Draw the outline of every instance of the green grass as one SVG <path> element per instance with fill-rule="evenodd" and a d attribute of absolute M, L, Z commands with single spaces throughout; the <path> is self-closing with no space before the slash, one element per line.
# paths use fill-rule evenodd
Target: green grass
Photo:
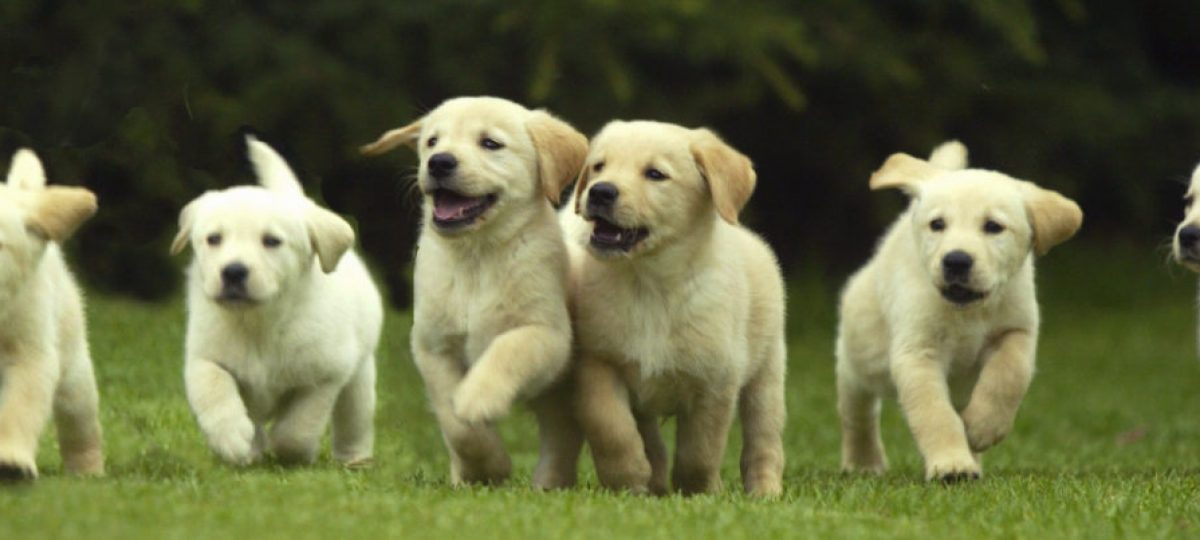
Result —
<path fill-rule="evenodd" d="M 519 475 L 506 488 L 451 489 L 447 484 L 447 459 L 407 350 L 408 315 L 389 313 L 380 357 L 377 465 L 369 471 L 343 471 L 326 456 L 313 468 L 289 470 L 267 465 L 239 471 L 219 464 L 209 455 L 185 405 L 181 376 L 183 305 L 148 305 L 98 296 L 90 299 L 91 338 L 101 391 L 109 468 L 107 478 L 90 480 L 63 477 L 52 435 L 45 439 L 39 461 L 44 476 L 33 486 L 0 487 L 0 538 L 87 537 L 402 537 L 754 537 L 801 536 L 924 537 L 1023 537 L 1200 536 L 1200 364 L 1196 357 L 1195 278 L 1164 267 L 1152 251 L 1109 247 L 1099 250 L 1068 244 L 1046 258 L 1040 266 L 1044 321 L 1037 376 L 1011 437 L 985 457 L 985 480 L 965 485 L 945 486 L 922 483 L 920 458 L 894 404 L 885 406 L 884 435 L 894 469 L 882 478 L 846 477 L 838 472 L 838 434 L 832 382 L 832 339 L 835 297 L 842 277 L 793 279 L 785 497 L 777 501 L 757 502 L 738 493 L 735 437 L 724 465 L 725 493 L 715 496 L 648 498 L 598 492 L 588 460 L 584 458 L 583 488 L 563 493 L 537 493 L 526 486 L 537 453 L 531 415 L 520 412 L 502 426 Z"/>

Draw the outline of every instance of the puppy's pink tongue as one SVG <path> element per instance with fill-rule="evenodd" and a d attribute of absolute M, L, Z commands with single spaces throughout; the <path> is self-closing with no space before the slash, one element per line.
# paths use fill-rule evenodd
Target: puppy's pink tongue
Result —
<path fill-rule="evenodd" d="M 479 204 L 480 198 L 465 197 L 445 190 L 441 190 L 436 193 L 434 199 L 434 216 L 440 220 L 448 220 L 460 217 L 473 207 Z"/>

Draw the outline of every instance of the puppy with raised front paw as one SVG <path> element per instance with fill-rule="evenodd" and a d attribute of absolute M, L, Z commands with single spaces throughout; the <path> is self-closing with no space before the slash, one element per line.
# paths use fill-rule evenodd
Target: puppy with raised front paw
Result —
<path fill-rule="evenodd" d="M 980 454 L 1008 435 L 1034 372 L 1039 316 L 1034 284 L 1033 259 L 1071 237 L 1082 224 L 1083 213 L 1075 203 L 1059 194 L 997 172 L 966 168 L 966 148 L 952 141 L 937 148 L 928 162 L 905 154 L 893 154 L 870 179 L 870 189 L 901 188 L 911 199 L 910 205 L 885 234 L 870 262 L 849 279 L 841 297 L 839 331 L 836 345 L 838 405 L 842 429 L 842 468 L 848 471 L 883 472 L 888 464 L 878 432 L 881 397 L 897 397 L 925 463 L 926 479 L 951 481 L 981 477 Z"/>
<path fill-rule="evenodd" d="M 65 263 L 59 245 L 98 210 L 95 196 L 84 188 L 47 186 L 42 164 L 33 152 L 24 148 L 13 155 L 6 183 L 0 185 L 0 351 L 0 466 L 0 481 L 31 480 L 39 475 L 35 460 L 40 437 L 52 415 L 56 424 L 61 455 L 67 472 L 89 475 L 104 474 L 101 427 L 98 416 L 98 394 L 88 347 L 82 295 Z"/>
<path fill-rule="evenodd" d="M 367 154 L 379 154 L 403 145 L 416 149 L 420 160 L 417 181 L 423 196 L 423 223 L 414 268 L 414 321 L 411 336 L 413 358 L 422 376 L 449 453 L 451 483 L 502 483 L 511 473 L 511 463 L 494 426 L 518 400 L 529 400 L 538 419 L 541 455 L 532 480 L 537 488 L 559 488 L 574 485 L 582 437 L 570 410 L 569 358 L 572 338 L 566 300 L 567 252 L 552 203 L 557 203 L 563 190 L 577 176 L 587 150 L 586 137 L 544 111 L 534 111 L 500 98 L 472 97 L 451 99 L 411 124 L 388 132 L 362 150 Z"/>
<path fill-rule="evenodd" d="M 180 212 L 180 229 L 171 247 L 174 254 L 192 245 L 195 255 L 187 276 L 188 310 L 185 368 L 186 395 L 201 430 L 214 453 L 228 464 L 247 465 L 268 454 L 289 465 L 314 462 L 326 427 L 332 422 L 332 457 L 349 467 L 370 464 L 374 451 L 375 353 L 382 325 L 382 302 L 365 266 L 352 249 L 355 232 L 345 220 L 308 199 L 290 167 L 270 146 L 253 138 L 247 138 L 248 154 L 260 184 L 208 192 L 191 202 Z"/>
<path fill-rule="evenodd" d="M 785 421 L 785 293 L 780 270 L 772 250 L 762 239 L 738 223 L 738 215 L 754 189 L 756 178 L 751 161 L 708 130 L 647 121 L 609 123 L 594 138 L 575 195 L 574 212 L 564 210 L 562 218 L 572 249 L 571 298 L 578 344 L 577 408 L 602 486 L 652 494 L 667 492 L 667 452 L 659 432 L 660 416 L 677 417 L 676 452 L 670 480 L 675 490 L 687 494 L 713 492 L 721 488 L 719 470 L 734 415 L 741 419 L 743 443 L 741 473 L 744 489 L 752 495 L 771 496 L 781 494 L 784 454 L 781 436 Z"/>

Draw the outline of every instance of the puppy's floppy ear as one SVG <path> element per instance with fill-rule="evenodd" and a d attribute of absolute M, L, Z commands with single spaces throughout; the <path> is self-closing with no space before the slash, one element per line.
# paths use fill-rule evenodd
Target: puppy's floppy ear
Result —
<path fill-rule="evenodd" d="M 873 173 L 869 181 L 869 186 L 871 190 L 898 188 L 911 196 L 917 195 L 918 185 L 936 176 L 939 172 L 939 168 L 928 162 L 904 153 L 896 153 L 889 157 L 879 169 Z"/>
<path fill-rule="evenodd" d="M 38 193 L 32 211 L 28 217 L 28 226 L 37 233 L 55 242 L 62 242 L 68 238 L 89 218 L 95 214 L 98 208 L 96 196 L 85 188 L 52 186 Z"/>
<path fill-rule="evenodd" d="M 20 189 L 38 189 L 46 186 L 46 178 L 42 163 L 34 152 L 27 148 L 21 148 L 15 152 L 12 158 L 6 182 L 9 186 Z"/>
<path fill-rule="evenodd" d="M 724 220 L 731 224 L 738 224 L 738 214 L 748 201 L 756 185 L 756 175 L 751 160 L 724 142 L 711 131 L 702 128 L 693 131 L 696 135 L 690 147 L 693 157 L 708 185 L 718 213 Z"/>
<path fill-rule="evenodd" d="M 574 210 L 577 215 L 581 213 L 582 208 L 581 203 L 585 190 L 590 180 L 590 172 L 587 168 L 583 168 L 579 174 L 574 189 Z"/>
<path fill-rule="evenodd" d="M 196 210 L 202 197 L 189 202 L 181 211 L 178 220 L 179 230 L 173 240 L 170 249 L 170 254 L 175 255 L 183 251 L 188 245 L 194 223 Z"/>
<path fill-rule="evenodd" d="M 353 228 L 342 218 L 329 210 L 319 207 L 314 204 L 309 207 L 307 219 L 307 228 L 312 247 L 318 258 L 322 269 L 327 274 L 334 271 L 343 255 L 354 245 L 355 235 Z"/>
<path fill-rule="evenodd" d="M 579 175 L 588 151 L 588 143 L 586 137 L 566 123 L 541 110 L 532 112 L 525 125 L 537 151 L 539 180 L 543 193 L 554 205 L 560 202 L 562 191 Z"/>
<path fill-rule="evenodd" d="M 362 154 L 372 156 L 382 154 L 392 150 L 401 145 L 406 145 L 412 148 L 416 148 L 424 119 L 424 117 L 405 126 L 388 131 L 381 135 L 375 142 L 361 146 L 359 150 Z"/>
<path fill-rule="evenodd" d="M 1056 192 L 1042 188 L 1030 182 L 1018 181 L 1024 199 L 1026 211 L 1033 231 L 1033 247 L 1036 255 L 1044 255 L 1053 247 L 1069 239 L 1081 227 L 1083 220 L 1083 213 L 1080 207 L 1073 201 Z"/>

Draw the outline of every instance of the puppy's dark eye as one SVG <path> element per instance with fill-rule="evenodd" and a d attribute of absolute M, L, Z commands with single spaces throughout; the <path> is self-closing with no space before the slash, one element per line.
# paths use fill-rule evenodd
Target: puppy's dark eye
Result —
<path fill-rule="evenodd" d="M 985 233 L 990 234 L 999 234 L 1005 230 L 1005 226 L 993 220 L 988 219 L 985 223 L 983 229 Z"/>
<path fill-rule="evenodd" d="M 282 244 L 282 240 L 276 236 L 269 234 L 265 234 L 262 238 L 262 242 L 265 247 L 270 248 L 274 248 L 279 246 Z"/>
<path fill-rule="evenodd" d="M 1193 205 L 1194 201 L 1194 196 L 1192 195 L 1186 195 L 1184 198 L 1185 208 L 1189 208 Z"/>
<path fill-rule="evenodd" d="M 653 168 L 647 168 L 644 172 L 644 176 L 650 180 L 659 181 L 666 180 L 668 177 L 663 173 L 657 169 Z"/>
<path fill-rule="evenodd" d="M 592 168 L 593 172 L 594 172 L 598 173 L 602 171 L 605 165 L 606 164 L 602 161 L 595 163 Z"/>
<path fill-rule="evenodd" d="M 505 147 L 503 144 L 489 137 L 485 137 L 480 140 L 480 145 L 484 148 L 490 150 L 498 150 Z"/>
<path fill-rule="evenodd" d="M 206 236 L 206 241 L 207 245 L 215 247 L 220 245 L 222 241 L 222 235 L 218 233 L 213 233 Z"/>
<path fill-rule="evenodd" d="M 434 136 L 428 139 L 426 143 L 427 147 L 433 147 L 437 144 L 438 140 L 438 137 Z"/>
<path fill-rule="evenodd" d="M 935 218 L 930 222 L 929 226 L 931 230 L 935 232 L 939 232 L 944 230 L 946 225 L 944 220 L 941 218 Z"/>

